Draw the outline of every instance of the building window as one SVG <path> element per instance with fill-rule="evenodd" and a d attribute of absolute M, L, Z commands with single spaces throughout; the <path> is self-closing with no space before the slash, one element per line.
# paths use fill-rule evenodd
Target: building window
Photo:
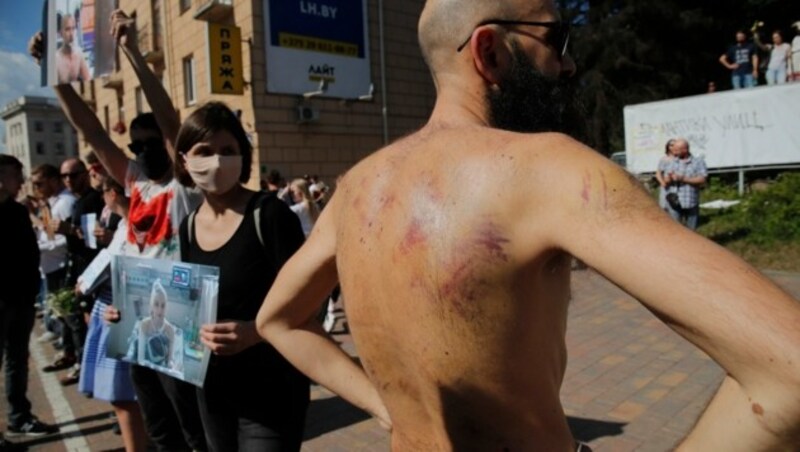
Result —
<path fill-rule="evenodd" d="M 36 145 L 36 154 L 39 155 L 44 155 L 45 153 L 45 148 L 44 143 L 40 142 L 37 142 Z"/>
<path fill-rule="evenodd" d="M 56 149 L 56 155 L 65 155 L 63 143 L 59 142 L 58 141 L 55 145 Z"/>
<path fill-rule="evenodd" d="M 42 122 L 40 121 L 35 121 L 34 124 L 34 128 L 36 132 L 42 132 L 44 131 L 44 127 Z"/>
<path fill-rule="evenodd" d="M 54 125 L 54 132 L 57 133 L 63 133 L 63 123 L 59 122 L 55 122 Z"/>
<path fill-rule="evenodd" d="M 195 84 L 194 61 L 191 55 L 183 59 L 184 89 L 186 104 L 188 106 L 194 105 L 196 101 L 196 89 Z"/>
<path fill-rule="evenodd" d="M 143 92 L 140 86 L 135 88 L 135 110 L 137 115 L 138 115 L 144 112 L 144 105 Z"/>
<path fill-rule="evenodd" d="M 153 34 L 153 43 L 152 43 L 154 51 L 160 51 L 162 48 L 162 36 L 161 13 L 161 0 L 151 0 L 151 11 Z"/>
<path fill-rule="evenodd" d="M 121 123 L 124 125 L 125 121 L 124 106 L 124 101 L 121 92 L 118 92 L 117 99 L 117 112 L 118 124 Z"/>
<path fill-rule="evenodd" d="M 183 13 L 187 11 L 191 6 L 191 0 L 179 0 L 179 2 L 180 12 Z"/>

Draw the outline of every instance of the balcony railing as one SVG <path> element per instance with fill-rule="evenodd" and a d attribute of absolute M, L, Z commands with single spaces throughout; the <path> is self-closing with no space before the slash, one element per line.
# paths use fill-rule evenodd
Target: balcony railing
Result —
<path fill-rule="evenodd" d="M 193 16 L 196 19 L 211 22 L 223 22 L 231 16 L 233 11 L 233 0 L 205 0 L 198 6 L 196 11 Z"/>

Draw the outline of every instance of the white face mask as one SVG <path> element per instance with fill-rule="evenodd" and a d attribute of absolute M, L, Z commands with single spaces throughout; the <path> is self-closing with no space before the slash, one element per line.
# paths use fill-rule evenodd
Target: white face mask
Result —
<path fill-rule="evenodd" d="M 195 184 L 203 191 L 214 194 L 222 194 L 227 192 L 233 188 L 239 181 L 243 164 L 241 155 L 227 156 L 214 155 L 207 157 L 187 157 L 185 161 L 187 170 Z"/>

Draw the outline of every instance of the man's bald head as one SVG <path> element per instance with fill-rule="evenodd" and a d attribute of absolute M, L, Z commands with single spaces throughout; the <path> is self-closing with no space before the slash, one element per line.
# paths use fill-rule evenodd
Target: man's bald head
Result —
<path fill-rule="evenodd" d="M 89 187 L 89 182 L 85 164 L 81 160 L 74 158 L 70 158 L 63 162 L 60 169 L 62 178 L 66 186 L 71 192 L 77 196 L 81 196 Z"/>
<path fill-rule="evenodd" d="M 428 0 L 421 15 L 418 27 L 418 38 L 423 55 L 434 76 L 444 68 L 448 67 L 457 54 L 456 48 L 470 37 L 475 28 L 480 22 L 490 19 L 501 19 L 516 20 L 529 19 L 531 14 L 543 9 L 548 2 L 544 0 L 497 0 L 493 1 L 479 0 Z"/>
<path fill-rule="evenodd" d="M 69 158 L 62 163 L 61 168 L 61 173 L 64 174 L 71 173 L 77 171 L 86 171 L 86 167 L 84 163 L 80 160 L 76 158 Z"/>

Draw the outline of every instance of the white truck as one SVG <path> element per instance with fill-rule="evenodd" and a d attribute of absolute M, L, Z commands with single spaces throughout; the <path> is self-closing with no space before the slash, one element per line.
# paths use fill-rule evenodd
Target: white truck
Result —
<path fill-rule="evenodd" d="M 659 160 L 664 154 L 666 142 L 672 138 L 684 137 L 689 141 L 691 154 L 703 157 L 711 172 L 740 172 L 740 188 L 742 188 L 744 171 L 758 169 L 800 168 L 800 82 L 705 94 L 656 102 L 626 106 L 624 110 L 626 168 L 633 174 L 651 174 L 655 172 Z"/>

